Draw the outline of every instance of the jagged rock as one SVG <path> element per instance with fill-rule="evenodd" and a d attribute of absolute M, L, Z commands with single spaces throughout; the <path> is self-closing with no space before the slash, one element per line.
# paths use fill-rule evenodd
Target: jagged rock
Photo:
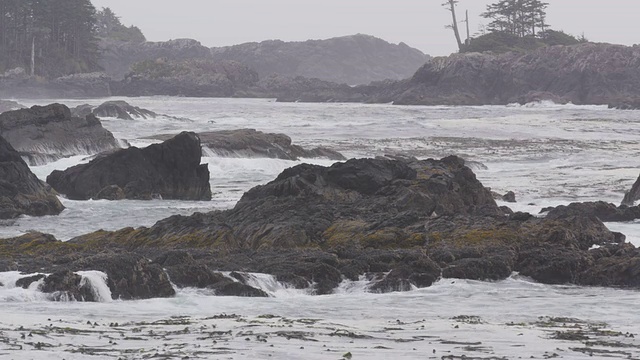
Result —
<path fill-rule="evenodd" d="M 29 160 L 30 164 L 37 165 L 64 157 L 83 154 L 94 154 L 119 148 L 117 141 L 109 131 L 103 128 L 101 123 L 93 114 L 82 118 L 72 116 L 68 107 L 60 104 L 52 104 L 47 106 L 34 106 L 29 109 L 11 111 L 0 114 L 0 135 L 6 138 L 16 150 Z"/>
<path fill-rule="evenodd" d="M 369 289 L 375 292 L 406 290 L 430 285 L 440 277 L 485 280 L 502 280 L 515 271 L 544 283 L 590 285 L 640 286 L 633 276 L 637 273 L 640 251 L 626 243 L 623 235 L 609 231 L 597 216 L 579 211 L 557 211 L 542 219 L 522 212 L 506 216 L 493 199 L 489 190 L 483 186 L 460 158 L 453 156 L 438 160 L 356 159 L 326 167 L 303 164 L 286 170 L 273 181 L 248 191 L 232 210 L 173 217 L 157 222 L 153 227 L 87 234 L 63 243 L 52 243 L 15 245 L 18 239 L 0 246 L 1 252 L 24 268 L 37 269 L 52 267 L 52 259 L 72 266 L 95 252 L 153 258 L 184 286 L 200 286 L 213 289 L 222 294 L 258 295 L 255 289 L 246 287 L 246 276 L 223 276 L 218 271 L 267 273 L 298 288 L 312 286 L 316 295 L 332 293 L 344 278 L 356 280 L 363 276 L 370 280 Z M 96 262 L 86 260 L 87 267 Z"/>
<path fill-rule="evenodd" d="M 316 148 L 309 150 L 304 149 L 297 145 L 293 145 L 290 137 L 283 134 L 264 133 L 253 129 L 238 129 L 199 133 L 202 145 L 218 155 L 224 157 L 257 157 L 276 158 L 290 160 L 297 160 L 300 158 L 315 158 L 324 157 L 333 160 L 345 160 L 344 156 L 336 151 L 325 148 Z M 166 140 L 173 135 L 158 135 L 151 138 L 162 140 Z"/>
<path fill-rule="evenodd" d="M 516 201 L 516 197 L 514 192 L 512 191 L 508 192 L 503 195 L 496 192 L 492 191 L 492 195 L 495 200 L 505 201 L 506 202 L 515 203 Z"/>
<path fill-rule="evenodd" d="M 39 288 L 42 292 L 52 294 L 52 299 L 56 301 L 67 301 L 71 300 L 92 302 L 96 300 L 90 284 L 82 281 L 82 276 L 74 273 L 71 271 L 68 270 L 64 271 L 59 271 L 45 277 L 43 283 Z"/>
<path fill-rule="evenodd" d="M 596 202 L 571 203 L 567 206 L 561 205 L 554 208 L 546 208 L 542 210 L 547 213 L 548 211 L 547 218 L 554 218 L 570 216 L 594 216 L 604 222 L 620 222 L 631 221 L 640 218 L 640 207 L 631 207 L 623 206 L 617 207 L 613 204 L 600 201 Z"/>
<path fill-rule="evenodd" d="M 109 200 L 113 201 L 118 200 L 122 200 L 126 198 L 126 194 L 125 194 L 124 190 L 117 185 L 108 185 L 101 190 L 95 195 L 94 199 L 98 200 L 102 199 L 103 200 Z"/>
<path fill-rule="evenodd" d="M 622 204 L 623 205 L 629 206 L 633 206 L 635 202 L 639 199 L 640 199 L 640 176 L 633 185 L 629 192 L 626 193 L 623 199 Z"/>
<path fill-rule="evenodd" d="M 24 214 L 33 216 L 56 215 L 63 211 L 64 207 L 60 202 L 55 193 L 50 187 L 35 176 L 15 149 L 2 137 L 0 137 L 0 219 L 8 219 L 17 217 Z"/>
<path fill-rule="evenodd" d="M 37 282 L 41 280 L 47 276 L 43 274 L 37 274 L 35 275 L 29 276 L 18 279 L 15 284 L 16 287 L 20 287 L 24 289 L 28 289 L 32 283 Z"/>
<path fill-rule="evenodd" d="M 110 192 L 117 195 L 119 191 L 111 186 L 116 186 L 124 191 L 125 198 L 149 200 L 154 198 L 192 200 L 211 200 L 208 164 L 200 165 L 202 153 L 199 137 L 194 133 L 184 132 L 160 144 L 155 144 L 143 149 L 133 147 L 98 157 L 87 164 L 78 165 L 63 171 L 55 171 L 47 177 L 47 181 L 56 190 L 71 199 L 82 200 L 96 198 Z"/>
<path fill-rule="evenodd" d="M 433 58 L 417 71 L 411 79 L 380 86 L 367 101 L 400 104 L 445 105 L 474 105 L 503 104 L 541 100 L 552 100 L 559 103 L 590 104 L 606 104 L 637 96 L 640 89 L 640 74 L 636 71 L 640 54 L 640 47 L 605 44 L 586 43 L 577 45 L 544 47 L 525 53 L 486 54 L 474 53 L 456 54 L 446 57 Z"/>
<path fill-rule="evenodd" d="M 92 114 L 99 118 L 103 117 L 116 118 L 124 120 L 132 120 L 135 118 L 140 118 L 144 119 L 151 118 L 155 118 L 159 115 L 152 111 L 133 106 L 122 100 L 116 101 L 108 101 L 96 107 L 89 105 L 81 105 L 71 110 L 75 116 L 85 116 Z"/>
<path fill-rule="evenodd" d="M 167 275 L 159 265 L 151 263 L 146 259 L 141 256 L 132 254 L 101 254 L 93 256 L 87 256 L 64 266 L 75 271 L 86 270 L 95 270 L 105 272 L 108 277 L 107 284 L 111 291 L 112 298 L 125 300 L 136 299 L 144 299 L 162 297 L 170 297 L 175 295 L 175 291 L 172 286 Z"/>

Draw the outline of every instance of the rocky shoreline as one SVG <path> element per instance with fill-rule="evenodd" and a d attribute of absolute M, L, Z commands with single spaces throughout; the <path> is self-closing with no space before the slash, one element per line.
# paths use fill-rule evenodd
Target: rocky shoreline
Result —
<path fill-rule="evenodd" d="M 275 98 L 279 101 L 389 103 L 400 105 L 500 105 L 541 101 L 551 101 L 561 104 L 571 103 L 579 105 L 595 104 L 620 109 L 637 109 L 640 90 L 640 75 L 636 59 L 640 58 L 638 46 L 586 43 L 577 45 L 544 47 L 525 53 L 512 52 L 503 54 L 477 53 L 458 54 L 430 59 L 408 79 L 379 81 L 364 85 L 353 86 L 294 74 L 259 74 L 249 66 L 232 60 L 233 49 L 227 49 L 230 58 L 213 59 L 201 54 L 190 58 L 148 58 L 133 67 L 123 80 L 113 79 L 104 74 L 81 74 L 53 80 L 22 78 L 0 78 L 0 96 L 81 98 L 86 97 L 164 95 L 198 97 L 216 97 Z"/>
<path fill-rule="evenodd" d="M 167 279 L 177 286 L 210 289 L 220 295 L 267 296 L 264 292 L 250 285 L 248 272 L 271 274 L 279 281 L 295 288 L 308 289 L 318 295 L 332 293 L 343 280 L 367 279 L 369 292 L 403 291 L 429 286 L 441 278 L 484 280 L 506 280 L 514 271 L 545 284 L 569 284 L 637 288 L 640 284 L 635 274 L 640 260 L 640 250 L 625 241 L 624 235 L 609 231 L 599 218 L 601 212 L 555 209 L 543 218 L 524 213 L 513 213 L 495 203 L 492 193 L 480 183 L 462 159 L 453 156 L 438 160 L 354 159 L 328 167 L 303 164 L 286 170 L 273 181 L 248 191 L 233 209 L 168 218 L 149 228 L 128 228 L 112 232 L 100 231 L 61 242 L 46 234 L 32 233 L 17 238 L 0 241 L 0 271 L 44 272 L 53 275 L 51 291 L 66 291 L 76 298 L 91 299 L 78 292 L 77 271 L 98 270 L 107 274 L 113 298 L 133 299 L 172 296 L 174 292 Z"/>

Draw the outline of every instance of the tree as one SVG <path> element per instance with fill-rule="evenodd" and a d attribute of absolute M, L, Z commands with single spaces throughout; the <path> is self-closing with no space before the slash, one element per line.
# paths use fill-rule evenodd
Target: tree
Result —
<path fill-rule="evenodd" d="M 442 4 L 447 10 L 451 12 L 452 16 L 452 24 L 447 26 L 447 28 L 452 28 L 458 45 L 458 49 L 461 51 L 463 48 L 463 44 L 461 40 L 456 13 L 455 8 L 459 0 L 446 0 L 448 1 Z"/>
<path fill-rule="evenodd" d="M 89 0 L 0 0 L 0 72 L 17 67 L 27 68 L 32 75 L 49 76 L 53 77 L 72 73 L 99 70 L 97 41 L 95 34 L 95 9 Z"/>
<path fill-rule="evenodd" d="M 491 32 L 504 32 L 518 37 L 535 36 L 543 32 L 547 26 L 546 21 L 546 10 L 548 3 L 538 0 L 499 0 L 498 2 L 488 5 L 486 12 L 480 15 L 486 18 L 492 20 L 488 27 Z"/>

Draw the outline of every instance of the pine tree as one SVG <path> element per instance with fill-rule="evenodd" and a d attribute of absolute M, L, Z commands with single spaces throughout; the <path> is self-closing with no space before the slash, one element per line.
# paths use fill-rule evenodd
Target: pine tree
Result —
<path fill-rule="evenodd" d="M 504 32 L 518 37 L 537 36 L 544 31 L 547 26 L 546 22 L 546 10 L 548 3 L 538 0 L 501 0 L 487 6 L 486 11 L 481 15 L 493 21 L 487 26 L 491 32 Z"/>

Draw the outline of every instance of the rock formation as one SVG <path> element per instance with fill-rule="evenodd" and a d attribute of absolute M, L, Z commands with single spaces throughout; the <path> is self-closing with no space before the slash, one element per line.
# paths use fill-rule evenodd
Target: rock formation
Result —
<path fill-rule="evenodd" d="M 47 177 L 47 182 L 70 199 L 81 200 L 107 198 L 105 199 L 120 199 L 122 193 L 126 199 L 140 199 L 149 200 L 154 198 L 192 200 L 211 200 L 208 164 L 200 165 L 202 153 L 200 140 L 195 133 L 184 132 L 160 144 L 155 144 L 142 149 L 133 147 L 102 155 L 88 163 L 75 166 L 63 171 L 55 171 Z"/>
<path fill-rule="evenodd" d="M 14 218 L 24 214 L 33 216 L 56 215 L 60 213 L 65 208 L 58 199 L 55 192 L 49 186 L 38 179 L 31 171 L 20 155 L 4 138 L 0 137 L 0 219 L 5 219 Z"/>
<path fill-rule="evenodd" d="M 264 41 L 259 43 L 248 43 L 226 47 L 211 49 L 212 58 L 217 61 L 233 60 L 244 64 L 257 71 L 261 79 L 275 74 L 287 77 L 315 78 L 336 83 L 355 85 L 390 79 L 397 80 L 408 78 L 430 58 L 418 50 L 410 47 L 403 43 L 396 45 L 369 35 L 358 34 L 323 40 L 310 40 L 302 42 L 285 42 L 277 40 Z"/>
<path fill-rule="evenodd" d="M 256 157 L 275 158 L 289 160 L 297 160 L 300 158 L 327 158 L 333 160 L 345 160 L 343 155 L 330 149 L 324 148 L 315 148 L 310 150 L 306 150 L 297 145 L 293 145 L 290 137 L 284 134 L 265 133 L 251 129 L 238 129 L 199 133 L 202 145 L 218 155 L 224 157 Z M 159 135 L 151 137 L 160 140 L 166 140 L 174 135 Z"/>
<path fill-rule="evenodd" d="M 52 104 L 47 106 L 34 106 L 29 109 L 11 111 L 0 114 L 0 135 L 6 138 L 16 150 L 29 160 L 31 165 L 37 165 L 69 156 L 84 154 L 93 154 L 118 148 L 118 142 L 109 131 L 103 128 L 99 120 L 93 115 L 82 117 L 73 117 L 70 110 L 65 105 L 57 104 Z"/>
<path fill-rule="evenodd" d="M 633 185 L 629 192 L 626 193 L 623 199 L 622 204 L 623 205 L 629 206 L 633 206 L 636 200 L 640 199 L 640 176 Z"/>
<path fill-rule="evenodd" d="M 126 102 L 121 100 L 116 101 L 107 101 L 96 107 L 87 104 L 78 106 L 72 109 L 71 109 L 73 116 L 84 117 L 91 114 L 99 118 L 109 117 L 110 118 L 116 118 L 124 120 L 134 120 L 134 118 L 140 118 L 144 119 L 151 118 L 155 118 L 159 115 L 152 111 L 135 106 L 133 106 Z"/>
<path fill-rule="evenodd" d="M 577 45 L 544 47 L 525 53 L 508 53 L 499 55 L 475 53 L 455 54 L 448 57 L 434 58 L 417 71 L 411 79 L 383 87 L 369 100 L 377 102 L 392 102 L 399 104 L 444 105 L 476 105 L 522 103 L 540 100 L 551 100 L 562 103 L 571 102 L 575 104 L 606 104 L 635 96 L 640 92 L 640 73 L 636 70 L 640 64 L 640 46 L 630 47 L 619 45 L 586 43 Z"/>
<path fill-rule="evenodd" d="M 230 97 L 235 95 L 236 91 L 255 85 L 258 81 L 258 76 L 253 70 L 242 64 L 230 61 L 222 62 L 215 62 L 205 59 L 201 59 L 178 61 L 168 61 L 164 59 L 149 60 L 136 64 L 126 78 L 117 84 L 113 84 L 114 95 L 125 96 L 140 96 L 155 95 L 205 97 Z"/>

